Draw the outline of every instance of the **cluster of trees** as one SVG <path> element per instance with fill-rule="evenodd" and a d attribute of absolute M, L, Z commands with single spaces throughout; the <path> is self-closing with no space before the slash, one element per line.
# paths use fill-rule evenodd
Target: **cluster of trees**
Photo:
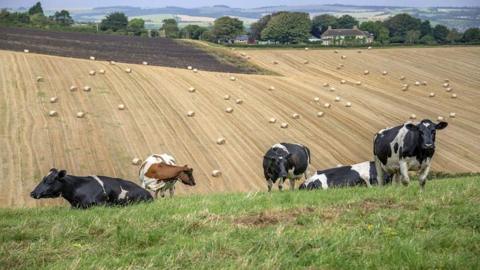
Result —
<path fill-rule="evenodd" d="M 73 20 L 67 10 L 63 10 L 55 12 L 54 15 L 47 17 L 44 13 L 43 9 L 40 2 L 38 2 L 30 8 L 27 12 L 10 12 L 4 8 L 0 12 L 0 23 L 6 25 L 15 25 L 19 26 L 24 25 L 28 25 L 37 27 L 58 26 L 69 26 L 73 24 Z"/>

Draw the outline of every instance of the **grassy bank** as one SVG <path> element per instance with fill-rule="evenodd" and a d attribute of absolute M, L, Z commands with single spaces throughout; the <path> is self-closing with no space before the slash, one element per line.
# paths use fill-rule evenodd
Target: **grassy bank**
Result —
<path fill-rule="evenodd" d="M 457 269 L 480 269 L 480 178 L 475 176 L 429 181 L 426 192 L 421 193 L 416 182 L 408 187 L 394 186 L 383 188 L 357 188 L 310 192 L 281 192 L 179 197 L 125 208 L 96 208 L 84 211 L 58 207 L 35 209 L 0 209 L 0 269 L 98 269 L 107 268 L 124 269 L 165 268 L 182 269 L 186 268 L 207 269 L 289 269 L 300 268 L 323 269 L 405 268 L 424 269 L 440 268 Z"/>

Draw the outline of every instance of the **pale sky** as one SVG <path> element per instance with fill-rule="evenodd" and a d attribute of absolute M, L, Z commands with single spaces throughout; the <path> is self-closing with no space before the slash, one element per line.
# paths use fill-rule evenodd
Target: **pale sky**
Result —
<path fill-rule="evenodd" d="M 41 2 L 44 9 L 77 8 L 88 8 L 104 6 L 110 6 L 125 5 L 139 7 L 163 7 L 167 6 L 188 7 L 186 8 L 196 7 L 218 5 L 227 5 L 231 7 L 247 8 L 267 6 L 286 5 L 330 4 L 338 3 L 348 5 L 366 5 L 405 6 L 421 7 L 430 6 L 480 6 L 480 0 L 396 0 L 328 0 L 245 0 L 197 0 L 193 1 L 171 0 L 43 0 Z M 39 0 L 0 0 L 0 8 L 7 8 L 29 7 Z"/>

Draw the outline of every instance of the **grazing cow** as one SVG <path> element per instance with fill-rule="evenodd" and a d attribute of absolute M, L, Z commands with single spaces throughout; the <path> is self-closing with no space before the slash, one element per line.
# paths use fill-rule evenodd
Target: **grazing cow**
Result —
<path fill-rule="evenodd" d="M 310 150 L 305 146 L 298 144 L 280 143 L 274 145 L 268 150 L 264 156 L 263 163 L 264 174 L 268 184 L 268 191 L 270 192 L 274 183 L 279 179 L 279 190 L 283 190 L 283 183 L 287 177 L 290 181 L 290 189 L 294 191 L 295 184 L 295 180 L 300 179 L 302 175 L 306 176 L 307 169 L 310 163 Z"/>
<path fill-rule="evenodd" d="M 184 185 L 195 186 L 195 180 L 193 176 L 193 170 L 186 165 L 182 166 L 176 166 L 176 162 L 174 158 L 167 154 L 152 154 L 141 165 L 139 172 L 139 177 L 143 187 L 154 192 L 156 199 L 160 191 L 161 198 L 165 196 L 165 191 L 169 189 L 170 197 L 173 197 L 176 183 L 179 179 Z"/>
<path fill-rule="evenodd" d="M 49 173 L 30 194 L 32 198 L 36 199 L 47 198 L 56 198 L 61 196 L 69 202 L 73 208 L 86 208 L 97 205 L 124 205 L 133 203 L 153 200 L 151 193 L 132 182 L 120 179 L 103 176 L 77 176 L 67 175 L 67 171 L 52 168 Z"/>
<path fill-rule="evenodd" d="M 377 181 L 383 186 L 383 176 L 385 172 L 393 175 L 393 180 L 398 183 L 401 174 L 401 180 L 404 185 L 408 185 L 410 181 L 408 173 L 409 170 L 415 170 L 419 171 L 419 184 L 423 191 L 430 168 L 435 149 L 435 142 L 436 130 L 444 129 L 449 123 L 440 121 L 437 125 L 430 120 L 426 119 L 418 123 L 408 122 L 402 125 L 381 130 L 374 136 L 374 149 L 373 149 L 377 174 Z"/>
<path fill-rule="evenodd" d="M 309 190 L 316 189 L 325 189 L 333 187 L 339 187 L 354 186 L 365 185 L 369 187 L 377 184 L 377 175 L 374 161 L 367 161 L 349 166 L 342 166 L 319 171 L 303 183 L 301 184 L 300 189 L 305 189 Z M 386 173 L 385 176 L 384 181 L 389 182 L 390 178 Z"/>

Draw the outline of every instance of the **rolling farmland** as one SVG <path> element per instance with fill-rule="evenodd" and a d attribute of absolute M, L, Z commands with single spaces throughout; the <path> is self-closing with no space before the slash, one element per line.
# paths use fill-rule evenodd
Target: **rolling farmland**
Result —
<path fill-rule="evenodd" d="M 251 56 L 250 61 L 283 75 L 271 76 L 208 72 L 201 69 L 196 74 L 192 70 L 119 63 L 112 65 L 104 61 L 93 61 L 0 50 L 0 145 L 1 173 L 0 206 L 32 206 L 61 203 L 61 200 L 33 200 L 27 195 L 51 166 L 62 168 L 75 175 L 111 175 L 137 181 L 138 166 L 131 165 L 132 157 L 144 158 L 151 153 L 169 153 L 174 155 L 179 163 L 192 165 L 197 182 L 197 187 L 176 186 L 180 194 L 267 190 L 260 161 L 268 147 L 279 141 L 292 141 L 308 145 L 312 152 L 312 168 L 323 168 L 371 159 L 373 134 L 381 128 L 399 124 L 415 113 L 418 119 L 444 117 L 450 126 L 437 134 L 437 150 L 432 169 L 436 171 L 461 172 L 480 172 L 480 122 L 477 118 L 480 114 L 480 47 L 456 47 L 452 48 L 426 48 L 362 50 L 340 50 L 338 54 L 331 50 L 245 50 L 236 52 Z M 452 91 L 448 93 L 442 85 L 449 78 Z M 211 172 L 217 168 L 223 174 L 219 177 L 212 177 Z M 224 145 L 215 144 L 219 136 L 227 139 Z M 409 91 L 400 91 L 404 83 L 410 84 Z M 85 118 L 76 118 L 76 112 L 86 112 Z M 414 86 L 415 81 L 426 81 L 428 85 Z M 59 113 L 54 118 L 47 115 L 52 109 Z M 282 122 L 289 123 L 288 129 L 279 128 Z M 195 111 L 195 117 L 186 117 L 189 110 Z M 117 110 L 118 104 L 125 104 L 126 110 Z M 292 113 L 299 113 L 300 119 L 292 119 Z M 89 76 L 89 70 L 97 70 L 97 75 Z M 54 96 L 59 98 L 54 104 L 48 101 Z M 78 86 L 78 91 L 69 91 L 72 85 Z M 82 90 L 86 85 L 91 87 L 90 93 Z M 227 107 L 234 108 L 232 113 L 224 112 Z M 236 99 L 243 99 L 243 104 L 236 104 Z M 273 117 L 278 121 L 273 124 L 268 121 Z M 324 112 L 323 117 L 317 117 L 317 112 Z M 188 91 L 191 86 L 197 90 L 192 93 Z M 451 112 L 456 113 L 455 118 L 448 117 Z M 132 69 L 131 73 L 124 72 L 127 67 Z M 37 76 L 42 76 L 43 80 L 37 82 Z M 351 102 L 352 106 L 346 108 L 346 102 Z M 400 75 L 407 78 L 403 81 L 399 80 Z M 106 74 L 98 74 L 101 68 Z M 453 92 L 458 98 L 450 98 Z M 333 101 L 338 95 L 340 102 Z M 330 108 L 323 107 L 328 101 Z M 336 69 L 341 62 L 344 66 Z"/>

